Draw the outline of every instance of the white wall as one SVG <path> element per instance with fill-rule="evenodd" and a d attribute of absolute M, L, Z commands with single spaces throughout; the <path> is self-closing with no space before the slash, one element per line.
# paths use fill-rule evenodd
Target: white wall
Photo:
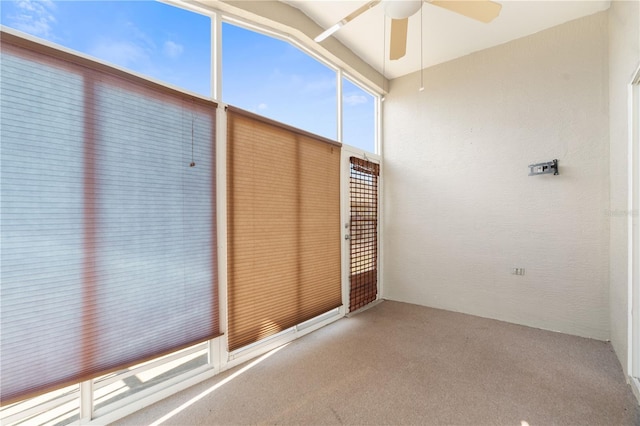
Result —
<path fill-rule="evenodd" d="M 609 224 L 606 212 L 609 208 L 608 14 L 603 12 L 425 70 L 425 90 L 418 93 L 419 73 L 393 80 L 384 106 L 385 144 L 384 278 L 385 298 L 410 302 L 599 339 L 609 339 Z M 528 176 L 528 164 L 558 158 L 561 175 Z M 525 267 L 525 276 L 510 275 L 511 267 Z"/>
<path fill-rule="evenodd" d="M 628 185 L 627 177 L 628 169 L 628 120 L 627 89 L 634 72 L 640 64 L 640 1 L 613 1 L 610 9 L 609 18 L 610 38 L 609 42 L 610 132 L 610 197 L 611 209 L 610 226 L 610 295 L 611 341 L 625 371 L 627 374 L 628 340 L 628 329 L 627 316 L 630 302 L 628 298 L 627 247 L 627 233 L 628 207 L 627 203 Z"/>

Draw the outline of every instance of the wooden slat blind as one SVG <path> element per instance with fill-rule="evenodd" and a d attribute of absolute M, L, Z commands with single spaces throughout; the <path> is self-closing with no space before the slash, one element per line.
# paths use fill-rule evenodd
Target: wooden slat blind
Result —
<path fill-rule="evenodd" d="M 233 108 L 228 109 L 228 261 L 229 349 L 234 350 L 305 321 L 341 305 L 340 262 L 340 233 L 339 188 L 340 146 Z"/>
<path fill-rule="evenodd" d="M 350 157 L 350 275 L 350 301 L 349 312 L 354 311 L 376 300 L 377 296 L 378 254 L 378 188 L 379 164 L 355 157 Z"/>
<path fill-rule="evenodd" d="M 0 375 L 2 404 L 8 403 L 119 369 L 219 335 L 216 275 L 214 145 L 216 105 L 136 78 L 126 79 L 122 72 L 103 66 L 93 67 L 90 61 L 3 33 L 1 47 L 1 95 L 2 261 L 0 299 L 2 329 Z"/>

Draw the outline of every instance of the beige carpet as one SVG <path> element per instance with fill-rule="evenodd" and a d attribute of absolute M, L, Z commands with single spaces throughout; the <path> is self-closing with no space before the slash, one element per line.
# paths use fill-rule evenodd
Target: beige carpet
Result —
<path fill-rule="evenodd" d="M 609 343 L 540 330 L 471 316 L 402 303 L 386 301 L 353 317 L 342 319 L 292 343 L 167 420 L 165 424 L 181 425 L 246 424 L 388 425 L 407 424 L 462 425 L 558 425 L 640 425 L 640 409 L 624 379 L 620 365 Z M 121 420 L 118 425 L 137 425 L 150 424 L 237 371 L 240 366 Z"/>

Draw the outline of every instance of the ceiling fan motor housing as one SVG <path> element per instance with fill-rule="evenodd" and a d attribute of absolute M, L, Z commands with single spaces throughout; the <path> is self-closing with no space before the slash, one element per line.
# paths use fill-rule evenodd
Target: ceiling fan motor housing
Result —
<path fill-rule="evenodd" d="M 384 5 L 385 11 L 385 15 L 392 19 L 404 19 L 409 17 L 419 11 L 422 5 L 422 0 L 383 0 L 382 2 Z"/>

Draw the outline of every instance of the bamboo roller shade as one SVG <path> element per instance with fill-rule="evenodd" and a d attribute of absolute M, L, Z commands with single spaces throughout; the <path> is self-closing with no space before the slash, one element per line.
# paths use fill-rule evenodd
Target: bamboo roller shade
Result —
<path fill-rule="evenodd" d="M 228 129 L 228 334 L 229 350 L 235 350 L 303 322 L 341 305 L 340 252 L 340 145 L 235 109 L 228 108 Z"/>
<path fill-rule="evenodd" d="M 351 156 L 350 161 L 350 253 L 350 303 L 349 310 L 354 311 L 376 300 L 377 291 L 378 255 L 377 251 L 378 243 L 378 187 L 379 165 L 369 161 Z"/>

